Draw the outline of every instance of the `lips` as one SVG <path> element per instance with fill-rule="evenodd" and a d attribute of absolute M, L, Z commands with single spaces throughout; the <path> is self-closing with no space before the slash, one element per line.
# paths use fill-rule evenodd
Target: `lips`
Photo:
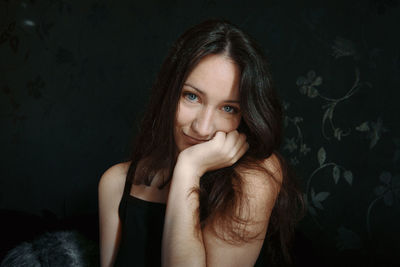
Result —
<path fill-rule="evenodd" d="M 194 138 L 185 134 L 184 132 L 183 135 L 185 138 L 186 142 L 190 144 L 191 145 L 199 144 L 205 142 L 209 140 L 203 140 Z"/>

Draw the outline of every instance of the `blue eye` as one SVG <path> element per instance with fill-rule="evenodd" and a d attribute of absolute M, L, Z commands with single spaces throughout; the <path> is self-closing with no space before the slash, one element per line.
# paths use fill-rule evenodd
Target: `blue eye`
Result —
<path fill-rule="evenodd" d="M 235 111 L 235 109 L 233 107 L 229 106 L 224 106 L 223 109 L 225 112 L 230 113 L 234 113 Z"/>
<path fill-rule="evenodd" d="M 196 95 L 192 93 L 186 93 L 185 96 L 185 98 L 189 100 L 190 101 L 196 101 L 197 99 L 197 95 Z"/>

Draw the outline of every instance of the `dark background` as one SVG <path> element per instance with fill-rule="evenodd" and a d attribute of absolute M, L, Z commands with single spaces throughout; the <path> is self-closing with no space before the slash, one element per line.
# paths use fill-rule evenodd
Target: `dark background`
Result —
<path fill-rule="evenodd" d="M 0 203 L 1 215 L 3 244 L 5 233 L 9 242 L 2 246 L 3 251 L 45 229 L 55 229 L 66 226 L 86 232 L 93 239 L 97 239 L 97 184 L 103 172 L 112 165 L 127 159 L 130 141 L 135 134 L 146 103 L 151 85 L 170 46 L 185 29 L 208 18 L 225 18 L 240 26 L 259 42 L 270 60 L 272 72 L 286 111 L 285 138 L 281 151 L 296 168 L 308 203 L 308 213 L 298 227 L 299 242 L 298 251 L 310 265 L 323 261 L 323 266 L 389 266 L 396 264 L 400 247 L 400 178 L 399 174 L 400 142 L 398 101 L 400 94 L 400 6 L 398 0 L 382 0 L 335 2 L 324 7 L 303 6 L 297 1 L 130 1 L 126 0 L 112 1 L 31 0 L 14 1 L 0 0 Z"/>

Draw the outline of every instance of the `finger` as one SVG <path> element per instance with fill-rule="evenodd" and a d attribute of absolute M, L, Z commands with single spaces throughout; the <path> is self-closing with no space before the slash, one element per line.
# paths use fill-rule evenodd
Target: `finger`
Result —
<path fill-rule="evenodd" d="M 246 135 L 242 133 L 240 134 L 239 134 L 233 149 L 235 151 L 235 155 L 237 153 L 244 144 L 246 141 Z"/>
<path fill-rule="evenodd" d="M 208 140 L 213 142 L 216 143 L 224 142 L 224 141 L 226 137 L 226 134 L 224 132 L 220 131 L 219 131 L 215 133 L 211 140 Z"/>
<path fill-rule="evenodd" d="M 217 131 L 219 132 L 216 132 L 212 140 L 213 144 L 214 147 L 218 148 L 218 150 L 222 149 L 225 143 L 226 137 L 226 133 L 221 131 Z"/>
<path fill-rule="evenodd" d="M 212 139 L 215 139 L 220 140 L 225 138 L 226 137 L 226 133 L 222 131 L 217 131 Z"/>
<path fill-rule="evenodd" d="M 249 146 L 245 139 L 245 136 L 240 136 L 237 143 L 236 143 L 234 148 L 231 148 L 228 155 L 227 154 L 227 159 L 229 163 L 229 165 L 231 165 L 233 164 L 242 157 L 247 150 Z"/>
<path fill-rule="evenodd" d="M 228 133 L 227 132 L 226 138 L 223 149 L 228 153 L 234 149 L 235 149 L 236 145 L 239 140 L 240 136 L 238 132 L 235 130 Z"/>
<path fill-rule="evenodd" d="M 241 133 L 239 137 L 238 143 L 240 148 L 246 141 L 247 139 L 247 136 L 245 134 Z"/>
<path fill-rule="evenodd" d="M 247 151 L 249 148 L 249 144 L 246 142 L 244 142 L 242 146 L 239 149 L 235 155 L 232 159 L 232 164 L 233 164 L 239 160 Z"/>

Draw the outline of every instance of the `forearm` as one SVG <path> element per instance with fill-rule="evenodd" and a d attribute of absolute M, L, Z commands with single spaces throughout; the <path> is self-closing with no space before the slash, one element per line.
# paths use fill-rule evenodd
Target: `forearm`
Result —
<path fill-rule="evenodd" d="M 199 173 L 195 173 L 193 169 L 183 163 L 178 161 L 176 165 L 171 183 L 167 204 L 164 226 L 162 249 L 162 266 L 206 266 L 206 254 L 201 231 L 198 220 L 198 213 L 199 201 L 196 193 L 191 193 L 192 189 L 199 186 Z"/>

